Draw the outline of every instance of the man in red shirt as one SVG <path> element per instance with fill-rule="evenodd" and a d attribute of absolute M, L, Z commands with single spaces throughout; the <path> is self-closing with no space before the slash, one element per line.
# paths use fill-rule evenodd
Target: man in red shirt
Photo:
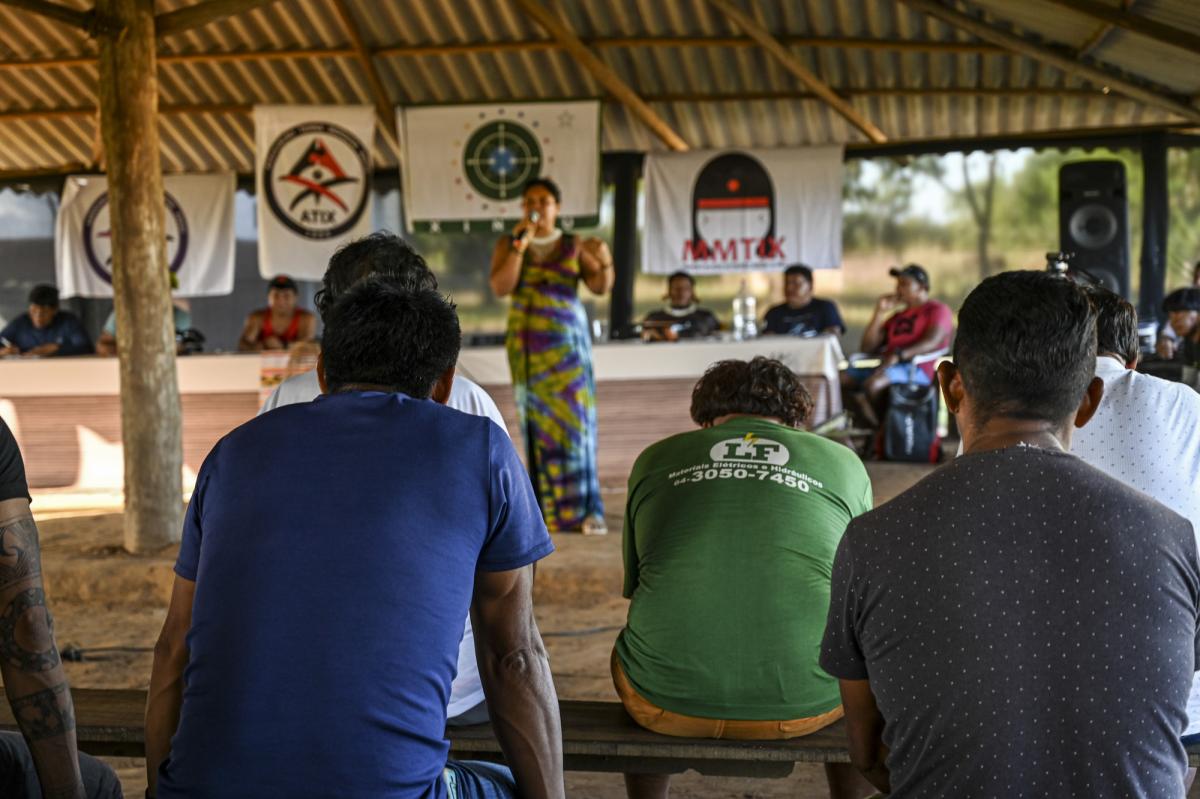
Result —
<path fill-rule="evenodd" d="M 861 352 L 881 356 L 882 362 L 877 368 L 852 367 L 843 374 L 843 388 L 863 391 L 877 419 L 881 417 L 889 386 L 893 383 L 932 384 L 935 364 L 932 360 L 914 367 L 911 362 L 915 357 L 947 349 L 953 330 L 953 315 L 948 305 L 929 298 L 930 280 L 925 269 L 914 263 L 900 268 L 895 266 L 888 273 L 896 279 L 896 292 L 881 296 L 862 338 Z"/>

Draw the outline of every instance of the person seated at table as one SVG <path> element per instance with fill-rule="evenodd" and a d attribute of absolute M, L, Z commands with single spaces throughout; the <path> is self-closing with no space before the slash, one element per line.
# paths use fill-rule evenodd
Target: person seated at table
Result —
<path fill-rule="evenodd" d="M 34 287 L 28 297 L 28 310 L 0 330 L 0 356 L 19 354 L 28 357 L 41 357 L 91 354 L 94 348 L 91 340 L 80 321 L 73 313 L 59 309 L 59 292 L 55 286 L 42 284 Z"/>
<path fill-rule="evenodd" d="M 55 640 L 53 625 L 43 586 L 38 530 L 30 509 L 30 498 L 21 451 L 8 425 L 0 418 L 0 620 L 0 674 L 11 711 L 20 733 L 0 732 L 0 797 L 19 799 L 30 797 L 86 797 L 90 799 L 122 799 L 121 786 L 110 766 L 77 751 L 73 702 Z"/>
<path fill-rule="evenodd" d="M 247 317 L 238 345 L 240 351 L 284 350 L 294 343 L 314 340 L 317 320 L 313 313 L 297 306 L 298 290 L 295 280 L 285 275 L 278 275 L 268 283 L 268 307 L 251 312 Z"/>
<path fill-rule="evenodd" d="M 813 271 L 807 265 L 793 263 L 784 270 L 784 290 L 785 302 L 774 306 L 767 311 L 764 320 L 763 334 L 810 336 L 822 334 L 840 335 L 845 332 L 845 326 L 835 302 L 813 296 Z"/>
<path fill-rule="evenodd" d="M 840 681 L 852 762 L 889 797 L 1183 797 L 1187 758 L 1180 740 L 1200 647 L 1197 631 L 1200 565 L 1191 524 L 1172 510 L 1071 455 L 1072 428 L 1086 425 L 1102 401 L 1104 381 L 1096 375 L 1097 315 L 1082 287 L 1044 271 L 1014 271 L 986 278 L 969 294 L 960 311 L 953 361 L 938 366 L 939 384 L 964 440 L 965 454 L 882 506 L 852 521 L 838 547 L 820 666 Z"/>
<path fill-rule="evenodd" d="M 1177 360 L 1188 365 L 1200 365 L 1200 288 L 1189 287 L 1175 290 L 1168 294 L 1163 303 L 1163 309 L 1167 316 L 1167 327 L 1174 333 L 1173 337 L 1163 336 L 1159 338 L 1156 349 L 1158 356 L 1170 360 Z"/>
<path fill-rule="evenodd" d="M 353 285 L 328 312 L 318 373 L 325 396 L 258 416 L 219 440 L 202 465 L 186 516 L 171 604 L 155 652 L 146 719 L 146 759 L 150 794 L 165 797 L 230 795 L 290 797 L 563 797 L 564 791 L 558 706 L 544 647 L 532 613 L 532 564 L 554 551 L 527 476 L 507 435 L 486 419 L 446 408 L 462 336 L 454 306 L 432 290 L 409 291 L 404 281 L 375 276 Z M 447 761 L 446 708 L 468 607 L 473 617 L 478 661 L 493 725 L 508 767 Z"/>
<path fill-rule="evenodd" d="M 1179 338 L 1170 324 L 1168 318 L 1160 321 L 1156 333 L 1156 354 L 1160 357 L 1166 359 L 1172 359 L 1179 344 Z M 1200 261 L 1196 261 L 1192 269 L 1191 280 L 1188 287 L 1200 289 Z"/>
<path fill-rule="evenodd" d="M 642 338 L 648 341 L 673 341 L 683 338 L 703 338 L 715 334 L 720 328 L 719 320 L 712 311 L 699 305 L 700 300 L 695 293 L 695 282 L 693 276 L 682 270 L 669 275 L 667 294 L 662 298 L 668 303 L 666 307 L 649 313 L 642 322 Z"/>
<path fill-rule="evenodd" d="M 953 330 L 953 312 L 945 304 L 930 298 L 930 279 L 925 269 L 913 263 L 902 268 L 894 267 L 888 272 L 896 281 L 895 291 L 879 297 L 861 342 L 861 353 L 879 356 L 882 360 L 878 367 L 850 367 L 842 375 L 843 389 L 860 393 L 865 399 L 861 408 L 871 426 L 877 426 L 886 408 L 888 386 L 894 383 L 913 383 L 927 385 L 932 382 L 935 365 L 932 360 L 915 366 L 910 362 L 918 356 L 945 350 L 949 345 Z"/>
<path fill-rule="evenodd" d="M 626 626 L 618 636 L 611 663 L 616 690 L 631 717 L 646 729 L 673 736 L 742 739 L 786 739 L 813 733 L 842 717 L 836 682 L 816 667 L 827 608 L 833 553 L 850 519 L 872 508 L 872 488 L 863 465 L 850 449 L 802 430 L 813 403 L 797 375 L 777 360 L 757 357 L 750 361 L 726 360 L 711 366 L 694 388 L 690 416 L 701 429 L 672 436 L 652 445 L 639 456 L 630 475 L 623 536 L 624 596 L 631 599 Z M 847 765 L 829 765 L 827 771 L 832 797 L 864 796 L 871 790 Z M 629 797 L 665 797 L 669 791 L 669 776 L 626 775 Z"/>
<path fill-rule="evenodd" d="M 96 344 L 96 353 L 103 356 L 116 356 L 118 347 L 116 334 L 117 330 L 117 316 L 115 309 L 108 315 Z M 177 337 L 192 327 L 191 315 L 186 300 L 176 298 L 172 300 L 173 327 Z M 177 354 L 181 354 L 183 343 L 177 339 L 176 348 Z"/>

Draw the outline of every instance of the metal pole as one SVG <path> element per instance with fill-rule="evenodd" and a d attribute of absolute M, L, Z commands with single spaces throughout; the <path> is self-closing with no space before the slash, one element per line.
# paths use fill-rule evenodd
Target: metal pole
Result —
<path fill-rule="evenodd" d="M 644 154 L 635 152 L 622 152 L 604 154 L 604 172 L 614 185 L 614 223 L 612 247 L 615 267 L 615 279 L 610 302 L 610 329 L 614 338 L 625 336 L 633 320 L 634 306 L 634 285 L 637 272 L 637 217 L 638 183 L 641 176 Z"/>
<path fill-rule="evenodd" d="M 1145 321 L 1160 317 L 1165 288 L 1167 264 L 1169 209 L 1167 138 L 1164 132 L 1146 134 L 1143 138 L 1141 150 L 1143 169 L 1143 234 L 1140 267 L 1140 286 L 1138 298 L 1138 318 Z"/>

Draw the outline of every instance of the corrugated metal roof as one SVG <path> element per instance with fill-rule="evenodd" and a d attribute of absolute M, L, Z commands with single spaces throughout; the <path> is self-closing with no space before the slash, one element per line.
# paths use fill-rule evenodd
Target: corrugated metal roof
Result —
<path fill-rule="evenodd" d="M 742 7 L 776 36 L 786 40 L 801 63 L 844 96 L 893 140 L 969 137 L 1055 130 L 1178 123 L 1181 119 L 1157 107 L 1132 101 L 1025 56 L 1010 54 L 892 0 L 741 0 Z M 809 93 L 778 61 L 756 46 L 705 0 L 545 0 L 607 65 L 694 147 L 778 146 L 865 141 L 861 133 Z M 163 162 L 168 171 L 251 170 L 253 161 L 252 106 L 257 103 L 372 103 L 371 89 L 332 0 L 280 0 L 270 5 L 159 40 Z M 348 0 L 391 102 L 398 104 L 494 102 L 606 96 L 602 87 L 510 0 Z M 96 146 L 96 43 L 79 30 L 0 5 L 0 171 L 58 169 L 91 162 Z M 1089 62 L 1165 92 L 1190 97 L 1200 94 L 1200 55 L 1143 36 L 1106 26 L 1049 0 L 971 0 L 951 6 L 1062 53 L 1088 46 Z M 649 150 L 663 146 L 627 108 L 605 97 L 602 146 L 606 150 Z M 1193 0 L 1136 0 L 1134 13 L 1200 36 L 1200 4 Z M 378 164 L 393 165 L 396 156 L 381 135 L 375 145 Z M 196 0 L 158 0 L 160 12 L 188 6 Z M 82 10 L 91 0 L 55 0 Z"/>

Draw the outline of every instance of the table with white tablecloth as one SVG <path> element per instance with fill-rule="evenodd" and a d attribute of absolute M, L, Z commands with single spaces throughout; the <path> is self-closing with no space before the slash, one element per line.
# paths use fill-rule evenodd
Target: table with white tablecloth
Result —
<path fill-rule="evenodd" d="M 804 338 L 769 336 L 744 341 L 712 340 L 648 343 L 637 341 L 608 342 L 594 346 L 594 372 L 597 388 L 598 432 L 598 464 L 602 481 L 610 486 L 624 481 L 640 451 L 663 437 L 696 428 L 689 415 L 692 388 L 708 367 L 722 359 L 749 359 L 759 355 L 780 359 L 799 375 L 815 401 L 810 423 L 817 424 L 843 410 L 837 369 L 844 356 L 835 336 Z M 475 347 L 462 350 L 458 371 L 483 386 L 499 405 L 515 438 L 519 433 L 506 354 L 503 347 Z"/>

